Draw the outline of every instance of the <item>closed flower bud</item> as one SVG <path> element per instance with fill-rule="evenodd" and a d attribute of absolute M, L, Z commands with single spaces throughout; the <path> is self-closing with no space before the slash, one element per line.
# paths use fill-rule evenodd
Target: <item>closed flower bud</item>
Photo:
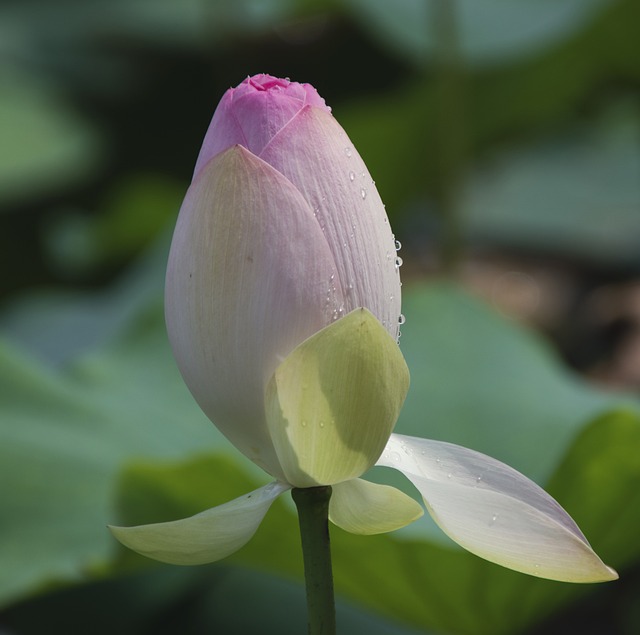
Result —
<path fill-rule="evenodd" d="M 214 115 L 197 161 L 193 180 L 181 208 L 171 247 L 166 280 L 166 318 L 170 342 L 185 382 L 207 416 L 248 457 L 278 479 L 285 479 L 268 427 L 265 412 L 265 390 L 277 367 L 300 343 L 356 308 L 367 308 L 395 339 L 400 315 L 400 282 L 394 241 L 385 210 L 369 172 L 343 129 L 313 87 L 259 74 L 225 93 Z"/>

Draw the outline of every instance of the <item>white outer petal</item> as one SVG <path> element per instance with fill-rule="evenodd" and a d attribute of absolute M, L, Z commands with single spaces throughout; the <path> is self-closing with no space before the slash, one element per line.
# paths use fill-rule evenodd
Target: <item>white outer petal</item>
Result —
<path fill-rule="evenodd" d="M 539 577 L 572 582 L 593 582 L 615 579 L 618 575 L 599 559 L 576 524 L 557 502 L 536 484 L 505 464 L 480 453 L 448 443 L 392 434 L 377 465 L 395 468 L 404 473 L 419 490 L 432 517 L 450 538 L 476 555 L 506 567 Z"/>
<path fill-rule="evenodd" d="M 167 563 L 184 565 L 207 564 L 224 558 L 240 549 L 252 538 L 274 500 L 281 494 L 291 488 L 287 484 L 273 482 L 225 504 L 207 510 L 191 517 L 175 521 L 130 527 L 110 527 L 111 532 L 122 544 L 143 555 Z"/>

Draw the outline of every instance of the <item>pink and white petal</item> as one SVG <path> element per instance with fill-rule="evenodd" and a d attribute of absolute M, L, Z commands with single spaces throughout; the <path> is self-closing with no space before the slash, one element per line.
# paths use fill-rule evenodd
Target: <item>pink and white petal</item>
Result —
<path fill-rule="evenodd" d="M 560 505 L 539 486 L 507 465 L 480 453 L 448 443 L 392 434 L 378 464 L 402 471 L 419 490 L 432 517 L 445 533 L 456 542 L 476 555 L 511 569 L 543 578 L 571 582 L 595 582 L 617 579 L 616 572 L 605 565 L 593 550 L 576 524 Z"/>
<path fill-rule="evenodd" d="M 167 269 L 165 310 L 169 339 L 184 380 L 203 411 L 239 450 L 277 479 L 283 477 L 265 422 L 264 387 L 278 365 L 299 343 L 331 322 L 343 300 L 333 281 L 337 275 L 333 259 L 311 210 L 294 186 L 277 171 L 242 147 L 236 146 L 215 157 L 202 169 L 186 195 L 175 230 Z"/>
<path fill-rule="evenodd" d="M 400 280 L 396 257 L 395 241 L 389 225 L 385 209 L 367 168 L 345 132 L 329 112 L 317 108 L 305 107 L 277 134 L 261 153 L 261 157 L 285 176 L 295 185 L 312 208 L 338 268 L 338 281 L 343 291 L 345 302 L 341 314 L 364 306 L 373 313 L 394 338 L 398 336 L 400 309 Z"/>
<path fill-rule="evenodd" d="M 113 535 L 125 546 L 147 557 L 170 564 L 187 565 L 205 564 L 217 561 L 230 555 L 242 547 L 252 538 L 274 500 L 291 486 L 274 482 L 236 499 L 188 518 L 175 521 L 129 527 L 108 527 Z"/>

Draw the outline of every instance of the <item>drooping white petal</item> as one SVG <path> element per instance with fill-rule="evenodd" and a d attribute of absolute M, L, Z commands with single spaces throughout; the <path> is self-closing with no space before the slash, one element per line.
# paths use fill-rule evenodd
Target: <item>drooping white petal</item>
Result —
<path fill-rule="evenodd" d="M 206 564 L 222 559 L 238 550 L 251 539 L 274 500 L 291 486 L 274 482 L 227 503 L 210 509 L 191 517 L 175 521 L 129 527 L 108 527 L 113 535 L 125 546 L 143 555 L 166 563 L 184 565 Z"/>
<path fill-rule="evenodd" d="M 332 486 L 333 490 L 329 505 L 329 518 L 334 524 L 351 533 L 363 535 L 372 535 L 394 531 L 413 522 L 423 515 L 423 508 L 413 499 L 394 487 L 374 483 L 360 479 L 354 479 Z"/>
<path fill-rule="evenodd" d="M 615 579 L 618 575 L 599 559 L 576 524 L 557 502 L 540 487 L 512 468 L 483 454 L 452 444 L 393 434 L 377 464 L 397 469 L 404 473 L 420 491 L 431 515 L 444 532 L 456 542 L 476 555 L 506 567 L 536 576 L 567 582 L 595 582 Z"/>
<path fill-rule="evenodd" d="M 395 339 L 398 333 L 400 310 L 400 283 L 395 242 L 388 221 L 385 209 L 367 167 L 342 128 L 330 113 L 319 108 L 305 107 L 278 133 L 260 154 L 262 158 L 285 175 L 298 189 L 314 211 L 337 266 L 337 285 L 341 286 L 344 296 L 344 314 L 358 307 L 365 307 L 373 313 Z"/>
<path fill-rule="evenodd" d="M 236 146 L 216 156 L 200 170 L 188 192 L 180 212 L 171 247 L 166 277 L 165 308 L 168 333 L 175 357 L 186 384 L 205 413 L 228 438 L 250 459 L 277 478 L 283 478 L 266 426 L 263 401 L 265 385 L 277 366 L 296 345 L 331 322 L 343 301 L 341 290 L 334 285 L 336 270 L 332 255 L 310 207 L 293 185 L 278 172 L 241 146 Z"/>
<path fill-rule="evenodd" d="M 331 485 L 360 476 L 373 465 L 380 455 L 396 422 L 409 386 L 409 373 L 403 357 L 395 341 L 367 309 L 358 309 L 323 329 L 299 345 L 278 367 L 267 387 L 265 399 L 268 426 L 286 481 L 297 487 L 311 487 L 319 485 Z"/>

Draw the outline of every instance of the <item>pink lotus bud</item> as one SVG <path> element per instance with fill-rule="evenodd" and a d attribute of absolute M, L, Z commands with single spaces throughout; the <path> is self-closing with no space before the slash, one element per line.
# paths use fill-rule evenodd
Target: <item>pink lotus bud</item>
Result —
<path fill-rule="evenodd" d="M 265 420 L 264 389 L 279 364 L 299 343 L 354 309 L 362 306 L 372 312 L 393 337 L 397 337 L 400 314 L 400 283 L 394 238 L 382 202 L 364 163 L 314 87 L 258 74 L 225 93 L 214 115 L 198 159 L 193 180 L 181 209 L 171 246 L 166 283 L 166 318 L 170 342 L 184 379 L 203 411 L 244 454 L 277 478 L 283 478 Z"/>

